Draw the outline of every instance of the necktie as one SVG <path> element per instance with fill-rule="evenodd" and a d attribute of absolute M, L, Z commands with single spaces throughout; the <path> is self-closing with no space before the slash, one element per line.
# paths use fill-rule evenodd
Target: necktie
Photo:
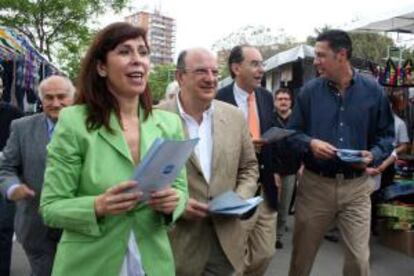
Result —
<path fill-rule="evenodd" d="M 248 121 L 250 132 L 252 139 L 256 139 L 260 138 L 260 128 L 256 107 L 256 103 L 254 91 L 248 95 L 247 101 L 248 99 Z"/>

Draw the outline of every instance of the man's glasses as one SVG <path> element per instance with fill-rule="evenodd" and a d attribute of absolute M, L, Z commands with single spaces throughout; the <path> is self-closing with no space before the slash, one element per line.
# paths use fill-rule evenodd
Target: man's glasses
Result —
<path fill-rule="evenodd" d="M 219 70 L 214 68 L 197 68 L 193 69 L 189 68 L 184 68 L 183 72 L 184 71 L 189 73 L 193 73 L 194 75 L 201 76 L 207 76 L 210 72 L 214 77 L 218 77 L 219 75 Z"/>
<path fill-rule="evenodd" d="M 255 68 L 255 69 L 258 68 L 264 68 L 266 64 L 265 63 L 265 62 L 258 60 L 253 60 L 248 63 L 250 67 Z"/>

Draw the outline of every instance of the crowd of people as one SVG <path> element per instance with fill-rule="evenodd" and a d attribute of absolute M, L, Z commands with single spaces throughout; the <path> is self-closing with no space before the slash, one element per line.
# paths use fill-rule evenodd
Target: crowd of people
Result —
<path fill-rule="evenodd" d="M 281 272 L 293 276 L 309 275 L 323 236 L 334 223 L 339 228 L 345 247 L 344 275 L 369 275 L 369 246 L 371 205 L 370 196 L 374 189 L 374 177 L 393 150 L 394 120 L 385 92 L 375 81 L 361 75 L 351 67 L 352 43 L 347 33 L 340 30 L 331 30 L 320 34 L 316 40 L 314 64 L 319 76 L 305 84 L 296 98 L 288 88 L 280 88 L 272 93 L 260 86 L 264 73 L 263 57 L 258 49 L 249 45 L 237 45 L 231 50 L 228 61 L 232 83 L 218 90 L 219 69 L 215 54 L 204 48 L 186 49 L 179 54 L 175 73 L 176 83 L 165 101 L 154 107 L 148 83 L 150 68 L 150 50 L 144 29 L 125 23 L 113 23 L 100 31 L 93 40 L 83 60 L 76 87 L 64 76 L 54 76 L 44 79 L 38 89 L 44 113 L 19 118 L 23 114 L 3 102 L 0 107 L 1 146 L 0 167 L 1 208 L 0 275 L 9 275 L 14 201 L 16 209 L 14 230 L 29 260 L 32 275 L 111 275 L 115 276 L 174 275 L 264 275 L 276 249 L 283 249 L 283 236 L 293 192 L 297 185 L 292 255 L 289 271 Z M 174 182 L 166 188 L 152 192 L 148 200 L 144 200 L 139 183 L 129 179 L 157 137 L 177 140 L 200 138 L 194 151 Z M 209 201 L 229 190 L 246 199 L 261 195 L 264 200 L 254 209 L 240 216 L 215 215 L 209 212 Z M 295 130 L 291 136 L 270 144 L 260 136 L 273 127 Z M 361 151 L 362 162 L 347 163 L 336 157 L 339 149 L 352 149 Z"/>

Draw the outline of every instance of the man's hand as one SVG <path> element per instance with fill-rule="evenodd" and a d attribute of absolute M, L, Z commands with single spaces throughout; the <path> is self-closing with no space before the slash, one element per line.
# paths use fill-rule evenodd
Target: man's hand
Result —
<path fill-rule="evenodd" d="M 375 176 L 381 174 L 381 171 L 377 168 L 369 167 L 368 166 L 365 170 L 367 174 L 371 176 Z"/>
<path fill-rule="evenodd" d="M 184 214 L 184 218 L 192 220 L 205 218 L 208 214 L 208 205 L 197 201 L 191 197 L 188 201 Z"/>
<path fill-rule="evenodd" d="M 367 167 L 373 160 L 373 156 L 371 152 L 369 151 L 364 150 L 361 152 L 362 158 L 363 156 L 363 161 L 362 161 Z"/>
<path fill-rule="evenodd" d="M 337 149 L 332 145 L 328 143 L 318 139 L 312 139 L 310 143 L 310 148 L 314 156 L 319 159 L 331 159 L 335 157 L 336 155 L 336 151 Z"/>
<path fill-rule="evenodd" d="M 361 150 L 362 162 L 357 164 L 353 164 L 352 166 L 357 169 L 366 169 L 369 164 L 373 161 L 373 156 L 371 152 L 369 151 L 363 150 L 362 152 Z"/>
<path fill-rule="evenodd" d="M 136 181 L 124 181 L 117 185 L 106 190 L 106 192 L 98 196 L 95 200 L 95 213 L 97 217 L 101 217 L 109 214 L 114 215 L 129 211 L 134 208 L 137 203 L 142 196 L 142 192 L 127 192 L 127 190 L 136 187 L 137 183 Z"/>
<path fill-rule="evenodd" d="M 260 139 L 262 138 L 258 138 L 256 139 L 252 139 L 252 140 L 255 150 L 256 153 L 260 153 L 263 146 L 263 145 L 267 143 L 266 140 Z"/>
<path fill-rule="evenodd" d="M 15 188 L 11 194 L 9 199 L 12 201 L 17 201 L 28 198 L 33 198 L 35 195 L 35 191 L 31 189 L 25 184 L 19 184 L 18 187 Z"/>
<path fill-rule="evenodd" d="M 151 197 L 149 201 L 148 200 L 148 205 L 152 207 L 155 210 L 163 213 L 167 215 L 172 213 L 178 205 L 179 197 L 177 193 L 173 188 L 169 187 L 166 188 L 152 193 L 151 192 Z"/>

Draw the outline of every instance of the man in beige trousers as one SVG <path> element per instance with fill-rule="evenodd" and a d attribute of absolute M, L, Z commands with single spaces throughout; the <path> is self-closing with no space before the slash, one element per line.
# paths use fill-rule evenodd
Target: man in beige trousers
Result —
<path fill-rule="evenodd" d="M 371 204 L 370 195 L 374 188 L 374 179 L 366 173 L 367 166 L 377 166 L 392 151 L 393 131 L 393 120 L 388 101 L 382 87 L 372 79 L 368 79 L 355 71 L 351 66 L 352 42 L 347 33 L 340 30 L 331 30 L 320 34 L 316 40 L 314 65 L 321 76 L 305 84 L 298 96 L 288 126 L 298 132 L 287 140 L 295 149 L 304 154 L 304 164 L 305 168 L 297 193 L 295 208 L 295 220 L 292 255 L 289 276 L 309 275 L 323 236 L 333 222 L 337 224 L 344 242 L 345 256 L 343 276 L 369 276 L 369 247 Z M 351 152 L 342 149 L 358 150 L 353 155 L 345 156 Z"/>

